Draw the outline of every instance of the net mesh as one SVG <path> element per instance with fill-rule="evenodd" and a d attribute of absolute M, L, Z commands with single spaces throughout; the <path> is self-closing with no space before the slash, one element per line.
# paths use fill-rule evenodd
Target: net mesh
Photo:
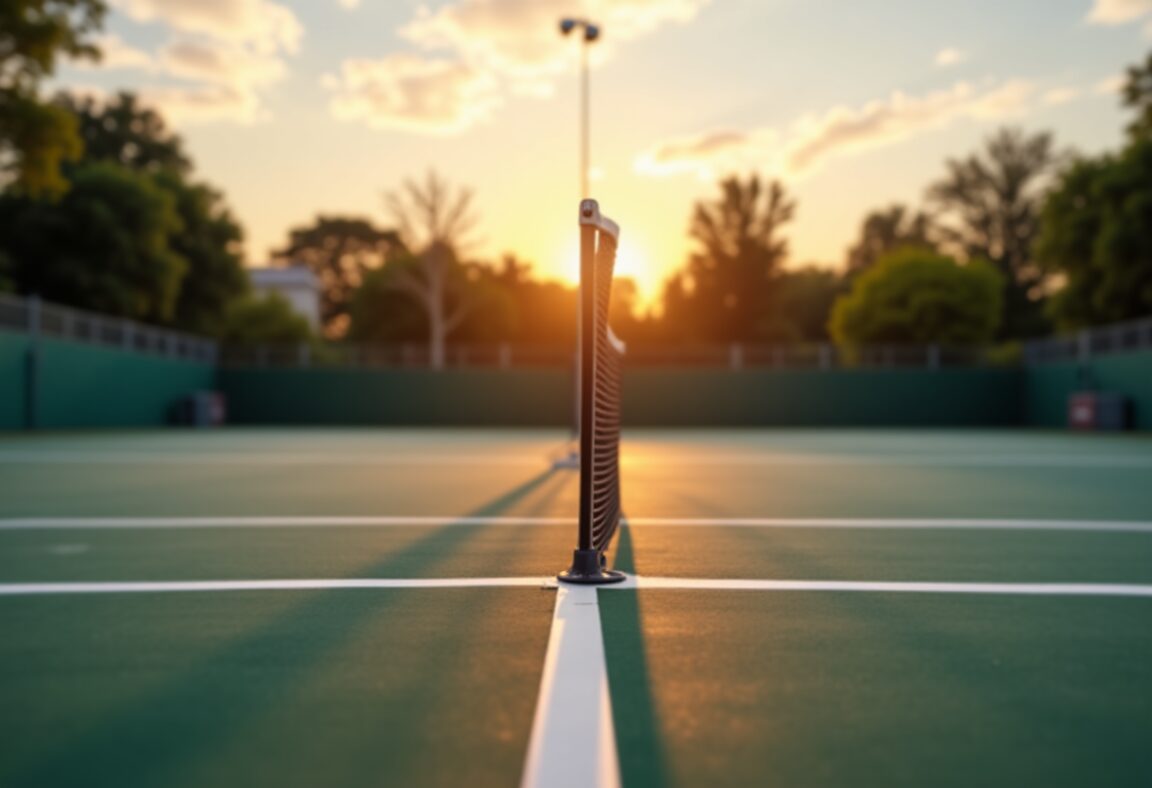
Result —
<path fill-rule="evenodd" d="M 621 374 L 624 346 L 611 331 L 608 321 L 617 244 L 616 239 L 608 232 L 598 232 L 593 271 L 593 281 L 589 290 L 594 300 L 593 321 L 584 352 L 592 352 L 592 381 L 583 388 L 584 396 L 592 396 L 592 421 L 582 429 L 592 429 L 591 456 L 582 459 L 586 462 L 581 472 L 592 474 L 590 512 L 592 544 L 597 551 L 606 550 L 618 528 L 621 509 L 619 457 L 621 401 Z"/>

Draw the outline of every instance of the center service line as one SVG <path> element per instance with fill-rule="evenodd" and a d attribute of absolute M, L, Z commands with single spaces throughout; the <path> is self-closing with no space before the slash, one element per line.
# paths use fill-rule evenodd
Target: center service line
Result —
<path fill-rule="evenodd" d="M 619 788 L 620 778 L 598 603 L 598 592 L 594 586 L 562 585 L 557 589 L 557 599 L 521 788 Z"/>

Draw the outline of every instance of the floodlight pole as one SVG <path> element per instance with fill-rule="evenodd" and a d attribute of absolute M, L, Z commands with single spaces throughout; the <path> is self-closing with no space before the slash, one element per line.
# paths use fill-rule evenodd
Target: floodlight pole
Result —
<path fill-rule="evenodd" d="M 598 40 L 600 33 L 599 26 L 585 19 L 563 18 L 559 25 L 561 34 L 566 36 L 576 29 L 582 30 L 580 54 L 580 90 L 581 94 L 580 147 L 580 196 L 581 200 L 590 198 L 589 179 L 590 155 L 590 102 L 589 49 L 591 44 Z"/>
<path fill-rule="evenodd" d="M 566 37 L 575 30 L 582 30 L 580 53 L 580 137 L 579 141 L 580 197 L 582 201 L 590 198 L 589 172 L 590 166 L 590 87 L 589 48 L 600 36 L 599 26 L 585 19 L 563 18 L 559 24 L 560 33 Z M 580 399 L 579 395 L 581 375 L 579 353 L 575 353 L 573 359 L 575 384 L 574 388 L 572 437 L 574 441 L 579 436 L 580 414 Z M 576 449 L 555 463 L 553 467 L 574 469 L 578 467 L 579 455 Z M 577 326 L 581 323 L 578 297 L 577 302 Z"/>

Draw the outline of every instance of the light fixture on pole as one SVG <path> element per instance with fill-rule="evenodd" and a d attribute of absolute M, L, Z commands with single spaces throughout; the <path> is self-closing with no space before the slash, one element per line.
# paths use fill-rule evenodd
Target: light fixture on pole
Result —
<path fill-rule="evenodd" d="M 576 29 L 583 30 L 580 60 L 581 92 L 580 174 L 581 199 L 590 198 L 588 181 L 589 165 L 589 76 L 588 47 L 600 37 L 600 28 L 587 20 L 572 18 L 563 18 L 558 25 L 562 35 L 567 36 Z"/>

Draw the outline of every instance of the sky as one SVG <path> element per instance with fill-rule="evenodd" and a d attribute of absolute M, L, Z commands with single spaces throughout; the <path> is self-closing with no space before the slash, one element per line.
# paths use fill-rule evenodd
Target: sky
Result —
<path fill-rule="evenodd" d="M 363 216 L 387 227 L 384 195 L 432 169 L 473 193 L 480 223 L 468 249 L 473 257 L 493 260 L 508 252 L 534 264 L 537 276 L 570 280 L 575 276 L 579 177 L 579 40 L 560 36 L 558 19 L 573 15 L 597 22 L 603 35 L 591 48 L 591 192 L 622 227 L 619 273 L 636 278 L 643 294 L 651 299 L 691 250 L 687 227 L 694 202 L 715 196 L 717 179 L 732 173 L 782 179 L 799 204 L 789 229 L 790 265 L 840 266 L 866 212 L 897 202 L 917 205 L 947 158 L 967 155 L 1000 125 L 1053 131 L 1060 146 L 1090 155 L 1118 146 L 1125 119 L 1117 93 L 1123 71 L 1152 50 L 1152 0 L 678 0 L 110 0 L 101 65 L 66 64 L 54 85 L 99 95 L 132 89 L 157 106 L 184 140 L 200 177 L 220 188 L 246 231 L 246 263 L 264 265 L 292 227 L 309 223 L 318 214 Z"/>

